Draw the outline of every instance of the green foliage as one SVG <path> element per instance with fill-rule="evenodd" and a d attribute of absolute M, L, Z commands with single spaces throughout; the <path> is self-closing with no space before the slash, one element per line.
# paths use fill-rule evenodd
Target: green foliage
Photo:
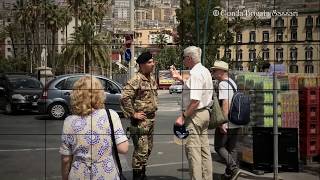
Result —
<path fill-rule="evenodd" d="M 162 49 L 161 49 L 159 53 L 153 58 L 158 62 L 157 67 L 160 70 L 165 70 L 169 69 L 170 65 L 176 65 L 174 66 L 178 69 L 182 68 L 182 63 L 181 52 L 182 52 L 180 48 L 170 47 L 166 47 Z"/>
<path fill-rule="evenodd" d="M 73 64 L 73 63 L 81 65 L 83 64 L 83 60 L 85 57 L 86 69 L 88 69 L 89 65 L 93 66 L 98 65 L 101 67 L 108 67 L 109 63 L 111 60 L 111 49 L 110 45 L 112 40 L 111 33 L 104 33 L 94 34 L 95 28 L 89 24 L 83 24 L 76 29 L 76 31 L 72 35 L 70 43 L 64 52 L 65 56 L 65 59 L 68 59 L 67 64 Z"/>
<path fill-rule="evenodd" d="M 159 48 L 161 48 L 161 49 L 165 47 L 163 46 L 166 46 L 168 39 L 165 35 L 167 35 L 165 33 L 161 33 L 158 35 L 157 36 L 155 41 Z"/>
<path fill-rule="evenodd" d="M 220 16 L 213 16 L 212 13 L 220 4 L 218 0 L 212 0 L 210 8 L 208 5 L 208 0 L 199 0 L 199 15 L 200 47 L 203 48 L 203 44 L 206 43 L 205 57 L 206 55 L 206 61 L 205 65 L 208 67 L 212 65 L 216 59 L 217 49 L 218 48 L 225 43 L 227 27 L 227 21 Z M 177 15 L 177 19 L 180 23 L 177 28 L 178 34 L 178 39 L 180 46 L 185 47 L 191 45 L 197 45 L 195 13 L 195 7 L 194 1 L 186 2 L 188 1 L 181 1 L 180 5 L 181 9 L 176 10 Z M 203 41 L 203 37 L 205 30 L 205 23 L 207 8 L 209 8 L 208 24 L 207 31 L 206 39 Z"/>

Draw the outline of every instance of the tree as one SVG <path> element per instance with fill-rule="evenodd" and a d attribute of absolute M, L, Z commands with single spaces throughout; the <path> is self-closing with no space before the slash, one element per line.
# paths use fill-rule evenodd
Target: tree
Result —
<path fill-rule="evenodd" d="M 155 56 L 155 60 L 159 63 L 157 63 L 157 68 L 160 70 L 165 70 L 169 69 L 169 66 L 174 64 L 177 69 L 181 69 L 183 68 L 182 63 L 182 57 L 180 56 L 182 51 L 181 50 L 180 48 L 171 47 L 169 46 L 170 47 L 165 47 L 159 51 L 161 52 Z"/>
<path fill-rule="evenodd" d="M 178 34 L 178 42 L 183 48 L 190 45 L 196 45 L 197 41 L 196 32 L 195 15 L 194 11 L 195 6 L 194 1 L 180 1 L 180 7 L 182 8 L 176 10 L 177 18 L 179 24 L 177 28 Z M 224 43 L 225 37 L 223 36 L 227 29 L 227 24 L 225 20 L 220 16 L 215 16 L 209 15 L 208 18 L 207 37 L 204 41 L 200 36 L 200 45 L 206 44 L 206 53 L 205 55 L 208 60 L 205 65 L 209 66 L 213 64 L 214 57 L 216 57 L 217 52 L 217 48 Z M 199 14 L 199 34 L 203 35 L 205 30 L 205 20 L 207 9 L 207 0 L 198 0 Z M 209 8 L 209 12 L 211 12 L 220 4 L 218 0 L 213 0 Z"/>
<path fill-rule="evenodd" d="M 79 28 L 78 27 L 79 13 L 79 7 L 82 6 L 82 5 L 87 3 L 87 1 L 85 0 L 67 0 L 67 2 L 69 5 L 69 7 L 73 13 L 75 18 L 75 29 Z"/>
<path fill-rule="evenodd" d="M 99 65 L 102 69 L 108 66 L 110 61 L 111 53 L 111 49 L 110 45 L 112 39 L 110 33 L 102 33 L 95 35 L 95 28 L 89 24 L 82 24 L 72 35 L 70 43 L 66 49 L 64 53 L 65 55 L 65 59 L 69 59 L 68 64 L 76 63 L 81 65 L 85 59 L 85 68 L 88 69 L 90 63 L 92 68 L 95 65 Z"/>
<path fill-rule="evenodd" d="M 39 33 L 39 23 L 41 22 L 41 18 L 44 10 L 43 4 L 42 4 L 36 0 L 34 0 L 28 2 L 23 10 L 24 11 L 23 13 L 25 16 L 24 22 L 26 23 L 28 29 L 30 30 L 31 34 L 32 56 L 33 55 L 34 57 L 32 58 L 36 60 L 36 64 L 39 64 L 41 51 Z"/>
<path fill-rule="evenodd" d="M 56 35 L 59 29 L 64 28 L 71 20 L 68 13 L 67 9 L 60 7 L 55 4 L 51 3 L 46 3 L 45 6 L 45 11 L 42 18 L 45 23 L 45 27 L 49 29 L 51 32 L 51 50 L 49 56 L 49 62 L 51 67 L 54 68 L 57 66 L 56 54 Z"/>
<path fill-rule="evenodd" d="M 168 38 L 167 38 L 165 33 L 162 32 L 156 36 L 155 43 L 156 43 L 158 47 L 162 49 L 163 48 L 167 45 Z"/>

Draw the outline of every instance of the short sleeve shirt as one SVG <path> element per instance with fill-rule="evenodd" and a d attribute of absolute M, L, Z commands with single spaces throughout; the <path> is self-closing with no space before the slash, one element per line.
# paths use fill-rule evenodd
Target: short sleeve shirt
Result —
<path fill-rule="evenodd" d="M 228 82 L 224 81 L 221 81 L 219 84 L 219 100 L 223 100 L 227 99 L 229 101 L 229 105 L 231 103 L 233 95 L 234 95 L 234 92 L 232 87 Z M 241 126 L 238 126 L 230 122 L 229 121 L 228 127 L 231 128 L 237 128 Z M 231 82 L 235 89 L 237 90 L 237 86 L 235 82 L 230 78 L 229 77 L 229 82 Z"/>
<path fill-rule="evenodd" d="M 74 160 L 69 175 L 69 179 L 74 179 L 88 177 L 88 179 L 118 179 L 118 170 L 113 155 L 113 151 L 112 149 L 113 145 L 111 137 L 111 131 L 107 114 L 106 109 L 100 109 L 94 111 L 91 115 L 84 117 L 73 115 L 68 116 L 64 121 L 63 130 L 61 138 L 60 154 L 65 155 L 73 155 Z M 110 112 L 114 128 L 116 145 L 128 140 L 122 127 L 120 119 L 116 111 L 110 110 Z M 90 174 L 94 177 L 90 178 Z"/>

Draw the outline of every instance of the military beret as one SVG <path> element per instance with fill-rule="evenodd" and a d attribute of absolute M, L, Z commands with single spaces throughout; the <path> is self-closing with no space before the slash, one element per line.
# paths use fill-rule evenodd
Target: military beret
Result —
<path fill-rule="evenodd" d="M 147 62 L 148 61 L 153 58 L 151 53 L 149 52 L 144 52 L 137 58 L 136 62 L 139 64 L 143 64 Z"/>

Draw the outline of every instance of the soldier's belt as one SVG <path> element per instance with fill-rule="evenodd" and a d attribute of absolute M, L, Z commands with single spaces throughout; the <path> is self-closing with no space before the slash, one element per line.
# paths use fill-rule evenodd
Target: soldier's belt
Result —
<path fill-rule="evenodd" d="M 127 132 L 128 131 L 130 132 L 130 136 L 133 135 L 145 135 L 149 134 L 149 130 L 148 132 L 146 129 L 133 126 L 131 126 L 127 128 Z"/>

